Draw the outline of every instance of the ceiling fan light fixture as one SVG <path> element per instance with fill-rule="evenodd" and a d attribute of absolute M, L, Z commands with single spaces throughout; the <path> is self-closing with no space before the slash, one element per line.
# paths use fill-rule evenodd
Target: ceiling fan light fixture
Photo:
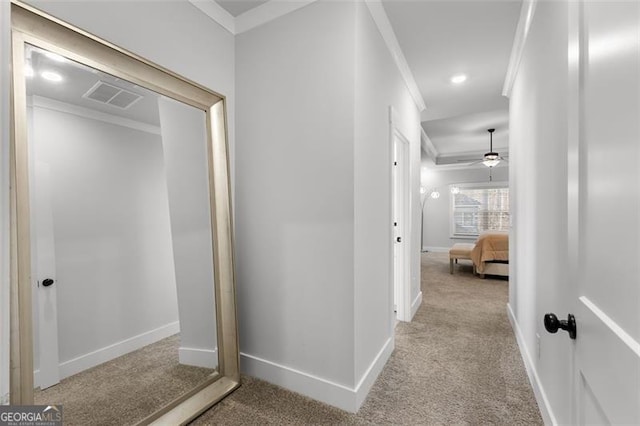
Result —
<path fill-rule="evenodd" d="M 482 162 L 484 165 L 490 168 L 497 166 L 500 162 L 500 160 L 498 159 L 487 159 L 485 158 Z"/>

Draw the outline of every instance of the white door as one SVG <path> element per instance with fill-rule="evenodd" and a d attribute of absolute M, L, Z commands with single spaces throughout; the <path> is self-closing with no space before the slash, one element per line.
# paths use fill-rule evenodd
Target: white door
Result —
<path fill-rule="evenodd" d="M 573 306 L 577 327 L 577 337 L 575 341 L 574 424 L 640 424 L 640 141 L 640 2 L 585 1 L 570 4 L 571 21 L 570 42 L 570 90 L 569 201 L 569 251 L 575 254 L 571 275 L 576 295 Z"/>
<path fill-rule="evenodd" d="M 38 361 L 37 374 L 34 381 L 36 387 L 43 389 L 59 383 L 59 366 L 56 289 L 57 285 L 56 280 L 55 255 L 53 219 L 51 200 L 50 172 L 48 164 L 36 162 L 34 174 L 35 182 L 31 187 L 33 192 L 32 212 L 33 228 L 32 262 L 34 263 L 34 300 L 38 304 L 34 308 L 34 325 L 39 328 L 35 334 L 38 340 L 35 345 L 38 349 L 37 357 Z"/>
<path fill-rule="evenodd" d="M 394 135 L 393 142 L 393 222 L 394 231 L 393 236 L 394 274 L 394 304 L 398 319 L 405 321 L 410 320 L 410 308 L 405 297 L 409 287 L 409 279 L 408 264 L 409 256 L 407 252 L 408 240 L 409 186 L 409 163 L 409 144 L 399 135 Z"/>

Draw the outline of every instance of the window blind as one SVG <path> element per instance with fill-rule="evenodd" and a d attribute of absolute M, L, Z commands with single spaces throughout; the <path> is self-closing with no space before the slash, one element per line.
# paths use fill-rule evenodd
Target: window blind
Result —
<path fill-rule="evenodd" d="M 484 187 L 482 188 L 461 188 L 457 194 L 452 194 L 452 236 L 478 236 L 481 232 L 491 230 L 509 230 L 509 189 L 505 187 Z"/>

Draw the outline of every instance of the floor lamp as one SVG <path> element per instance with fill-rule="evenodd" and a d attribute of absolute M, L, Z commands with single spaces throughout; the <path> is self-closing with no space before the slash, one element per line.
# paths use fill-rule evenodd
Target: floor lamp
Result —
<path fill-rule="evenodd" d="M 421 243 L 420 252 L 426 252 L 423 244 L 424 234 L 423 230 L 424 226 L 424 209 L 426 202 L 429 197 L 435 199 L 439 198 L 440 194 L 435 188 L 430 191 L 427 196 L 427 191 L 425 187 L 420 187 L 420 193 L 424 195 L 424 198 L 421 205 Z"/>

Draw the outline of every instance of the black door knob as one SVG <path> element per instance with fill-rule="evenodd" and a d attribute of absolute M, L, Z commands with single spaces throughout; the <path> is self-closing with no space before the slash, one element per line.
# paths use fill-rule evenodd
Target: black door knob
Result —
<path fill-rule="evenodd" d="M 401 237 L 397 237 L 397 242 L 400 243 L 401 241 Z"/>
<path fill-rule="evenodd" d="M 576 339 L 577 330 L 575 318 L 573 314 L 568 314 L 567 320 L 558 320 L 557 316 L 553 313 L 549 313 L 544 316 L 544 325 L 546 330 L 550 333 L 556 333 L 558 329 L 562 329 L 568 332 L 571 339 Z"/>
<path fill-rule="evenodd" d="M 50 286 L 54 284 L 54 280 L 49 278 L 42 280 L 42 284 L 45 288 L 46 287 Z"/>

